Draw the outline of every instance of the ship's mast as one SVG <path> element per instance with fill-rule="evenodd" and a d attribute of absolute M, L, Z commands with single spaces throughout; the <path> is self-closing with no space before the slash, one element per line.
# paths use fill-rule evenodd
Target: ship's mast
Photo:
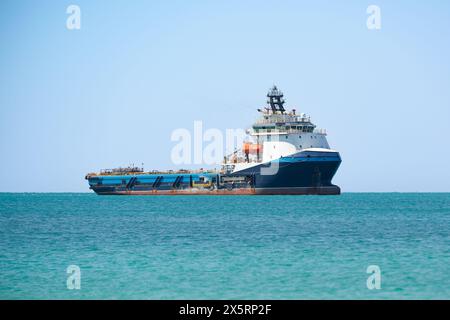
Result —
<path fill-rule="evenodd" d="M 273 114 L 277 114 L 278 112 L 282 114 L 286 113 L 283 105 L 284 105 L 285 101 L 283 98 L 283 93 L 274 85 L 269 91 L 267 95 L 267 99 L 268 98 L 267 102 L 270 106 Z"/>

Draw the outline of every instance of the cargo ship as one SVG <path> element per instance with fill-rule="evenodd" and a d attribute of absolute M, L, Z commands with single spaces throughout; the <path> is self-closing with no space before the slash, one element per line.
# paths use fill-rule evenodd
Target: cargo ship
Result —
<path fill-rule="evenodd" d="M 267 106 L 257 110 L 261 114 L 251 128 L 247 130 L 248 136 L 240 149 L 225 157 L 220 169 L 204 170 L 177 170 L 144 172 L 143 168 L 132 166 L 122 168 L 102 170 L 98 173 L 90 173 L 86 175 L 90 188 L 99 195 L 273 195 L 277 194 L 288 195 L 340 195 L 340 188 L 331 182 L 341 163 L 340 153 L 330 148 L 326 138 L 327 134 L 325 130 L 317 128 L 305 113 L 297 113 L 295 109 L 288 111 L 284 108 L 285 102 L 283 93 L 274 85 L 267 94 Z"/>

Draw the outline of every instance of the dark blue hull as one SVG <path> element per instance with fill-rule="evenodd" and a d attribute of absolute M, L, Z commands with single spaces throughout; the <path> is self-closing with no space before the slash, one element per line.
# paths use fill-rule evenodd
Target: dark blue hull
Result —
<path fill-rule="evenodd" d="M 223 174 L 207 172 L 201 173 L 167 173 L 161 174 L 155 173 L 117 176 L 113 175 L 87 176 L 91 189 L 98 194 L 187 194 L 300 194 L 340 194 L 340 188 L 332 184 L 332 179 L 341 163 L 341 159 L 338 152 L 303 151 L 288 157 L 284 157 L 266 164 L 256 166 L 229 174 Z M 203 182 L 206 178 L 207 183 Z"/>
<path fill-rule="evenodd" d="M 340 166 L 341 158 L 337 152 L 325 152 L 307 151 L 298 153 L 288 157 L 284 157 L 267 165 L 261 165 L 241 171 L 237 174 L 254 174 L 256 193 L 266 194 L 340 194 L 340 188 L 332 184 L 332 179 Z"/>

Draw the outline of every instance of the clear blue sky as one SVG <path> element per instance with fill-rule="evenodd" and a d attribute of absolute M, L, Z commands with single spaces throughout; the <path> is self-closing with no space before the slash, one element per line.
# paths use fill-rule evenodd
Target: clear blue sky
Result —
<path fill-rule="evenodd" d="M 341 152 L 343 163 L 334 180 L 345 191 L 450 191 L 450 2 L 446 1 L 186 1 L 105 1 L 83 0 L 61 1 L 3 1 L 0 5 L 0 191 L 28 192 L 67 191 L 88 191 L 84 174 L 102 168 L 145 162 L 146 169 L 170 169 L 171 131 L 182 126 L 191 130 L 194 120 L 203 120 L 205 128 L 242 128 L 251 125 L 257 114 L 255 109 L 264 105 L 266 90 L 275 83 L 285 92 L 287 104 L 311 115 L 318 127 L 327 128 L 330 145 Z M 366 28 L 366 9 L 371 3 L 381 7 L 382 30 L 372 32 Z M 79 5 L 82 13 L 81 30 L 66 30 L 66 7 L 71 4 Z"/>

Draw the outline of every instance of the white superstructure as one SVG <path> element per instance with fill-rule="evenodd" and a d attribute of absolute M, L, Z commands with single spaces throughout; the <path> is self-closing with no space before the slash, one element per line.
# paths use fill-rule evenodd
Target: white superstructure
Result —
<path fill-rule="evenodd" d="M 331 151 L 326 138 L 326 131 L 322 129 L 317 129 L 306 114 L 302 113 L 297 115 L 295 109 L 288 112 L 284 109 L 284 104 L 283 93 L 274 86 L 267 95 L 269 107 L 262 109 L 257 109 L 261 114 L 260 118 L 253 124 L 252 128 L 247 131 L 249 135 L 248 142 L 244 143 L 244 147 L 226 158 L 225 165 L 230 167 L 230 171 L 235 172 L 263 163 L 269 162 L 280 158 L 289 156 L 305 150 L 325 151 Z"/>

